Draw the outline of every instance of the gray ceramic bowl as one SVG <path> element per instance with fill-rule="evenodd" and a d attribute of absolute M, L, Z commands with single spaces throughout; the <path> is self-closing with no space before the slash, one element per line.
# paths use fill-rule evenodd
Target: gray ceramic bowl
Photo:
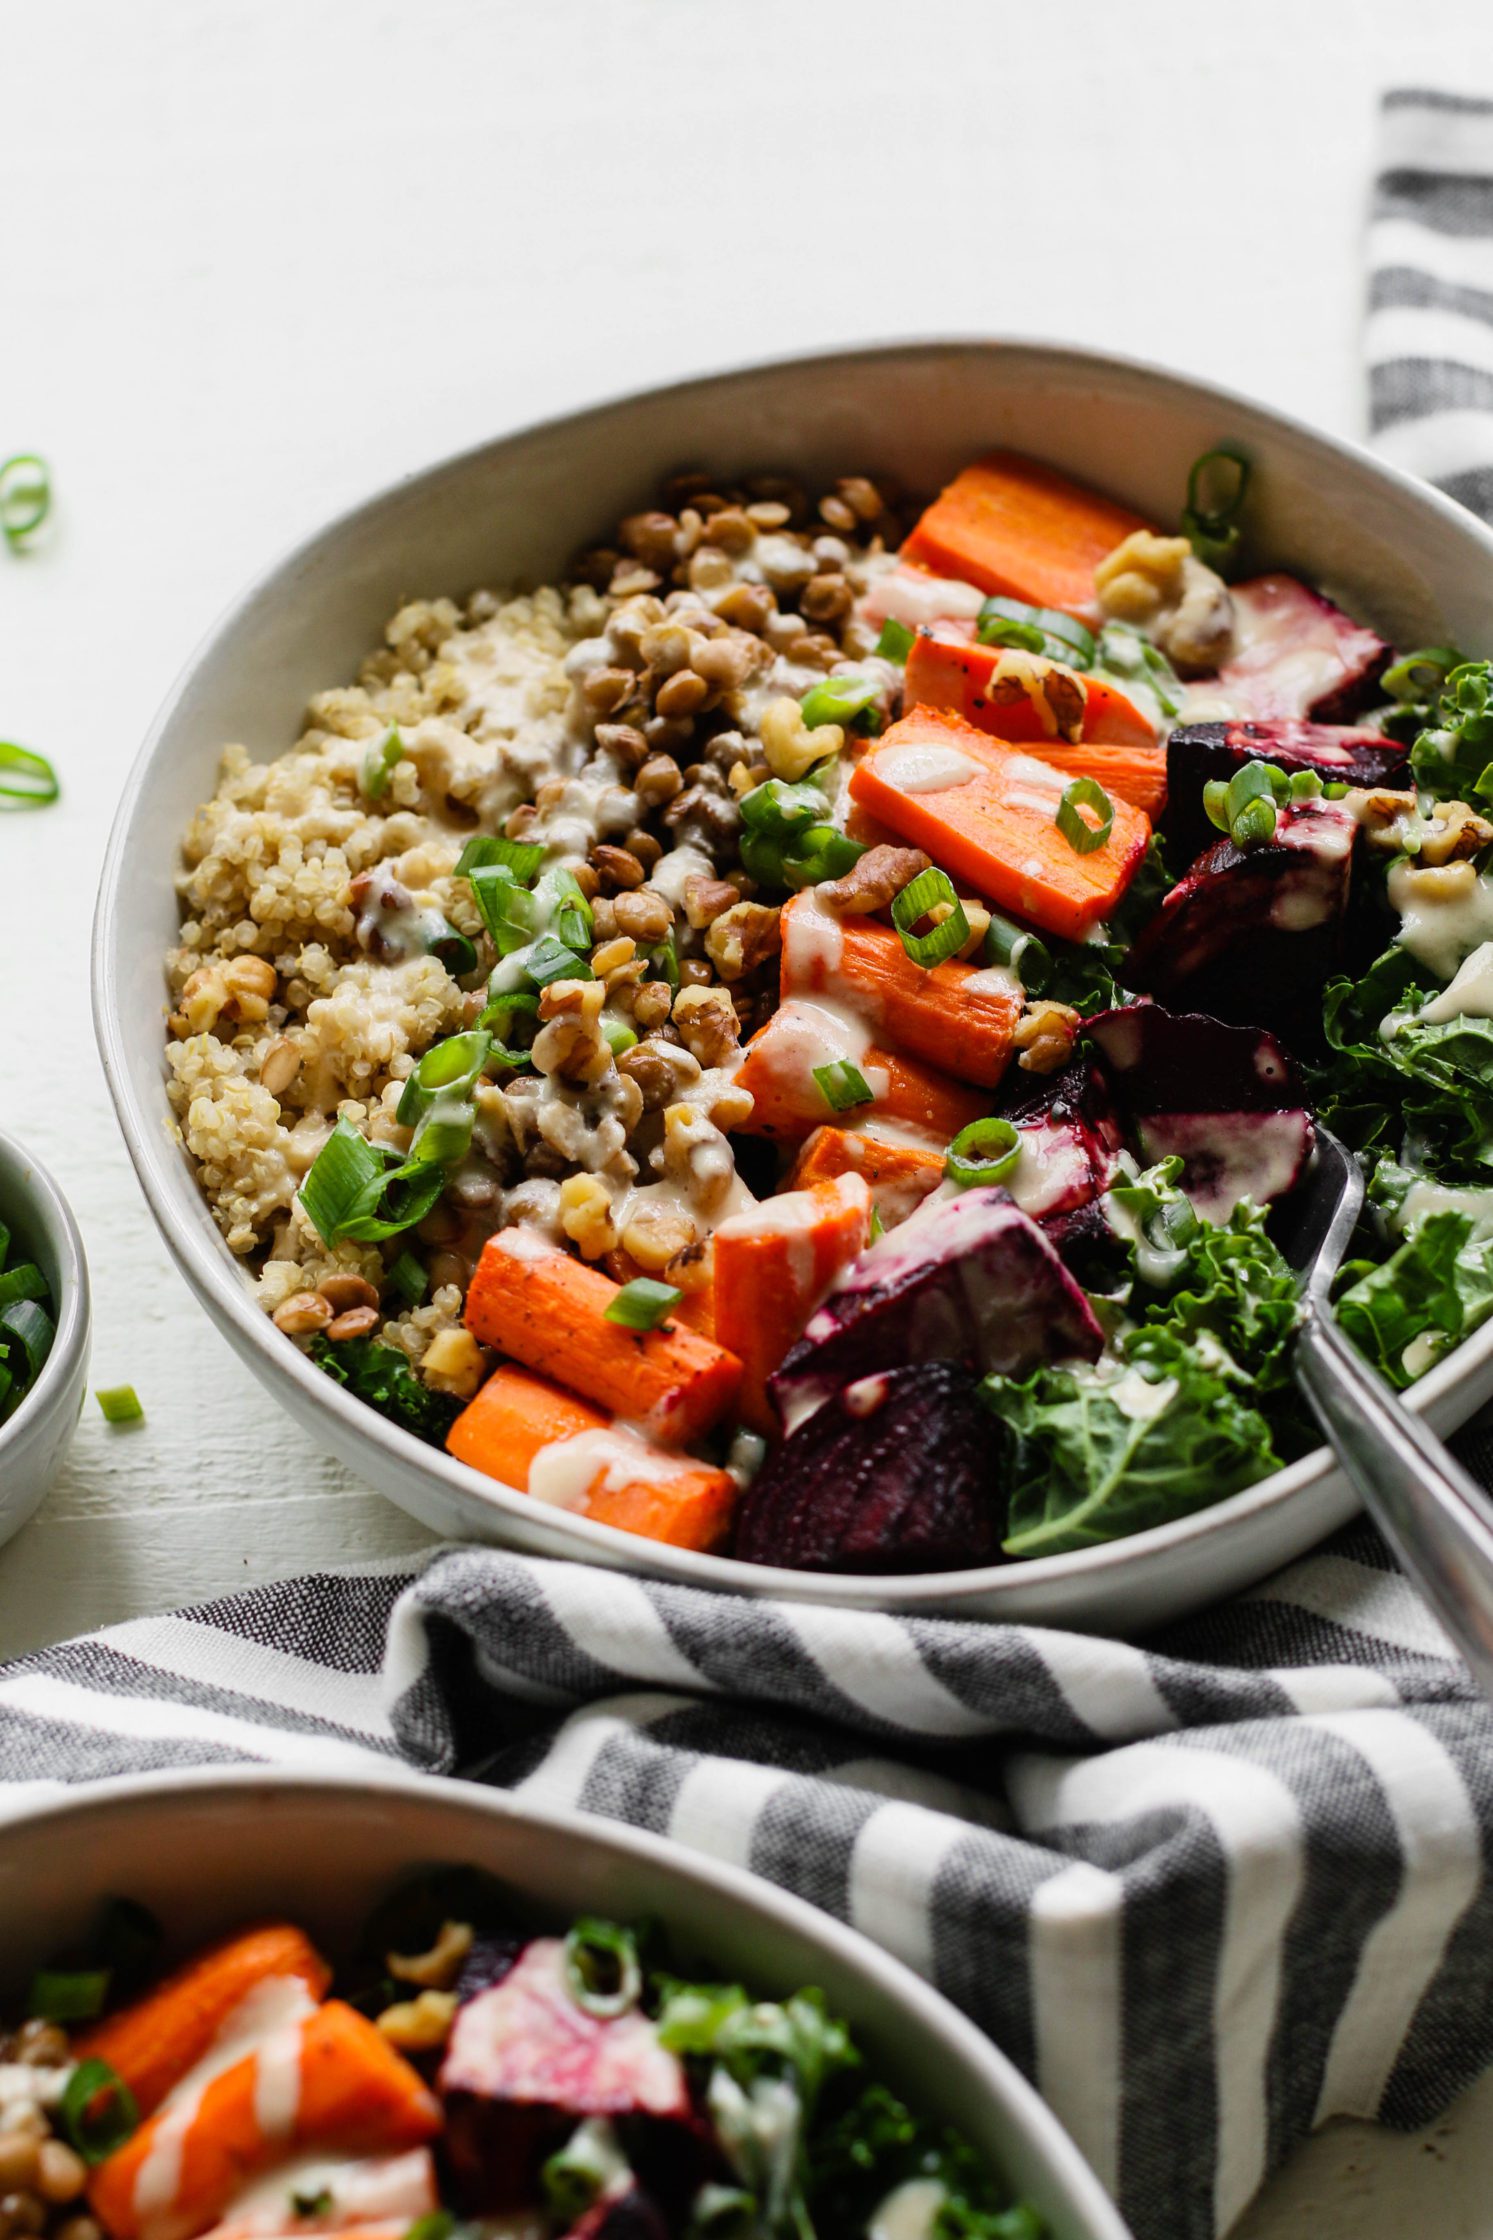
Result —
<path fill-rule="evenodd" d="M 887 1609 L 954 1612 L 1125 1634 L 1249 1584 L 1302 1552 L 1353 1513 L 1354 1497 L 1324 1449 L 1210 1509 L 1125 1540 L 1038 1562 L 899 1579 L 806 1575 L 665 1548 L 539 1504 L 418 1443 L 329 1382 L 260 1313 L 165 1125 L 162 954 L 175 936 L 172 878 L 190 812 L 213 791 L 219 748 L 232 740 L 269 759 L 295 741 L 309 694 L 351 676 L 403 596 L 552 578 L 577 548 L 648 497 L 663 474 L 680 465 L 780 464 L 813 477 L 860 467 L 932 488 L 982 450 L 1006 444 L 1055 460 L 1160 521 L 1174 520 L 1190 461 L 1225 435 L 1243 440 L 1257 462 L 1251 516 L 1263 551 L 1328 586 L 1400 644 L 1443 642 L 1493 649 L 1493 535 L 1469 513 L 1361 451 L 1228 393 L 1153 367 L 1039 343 L 958 341 L 879 346 L 759 367 L 649 392 L 505 437 L 404 481 L 332 524 L 251 586 L 200 647 L 160 713 L 124 791 L 100 890 L 95 933 L 95 1019 L 106 1073 L 135 1166 L 170 1249 L 206 1309 L 273 1395 L 366 1479 L 436 1530 L 711 1586 Z M 1493 1322 L 1416 1386 L 1413 1401 L 1444 1432 L 1493 1393 Z"/>
<path fill-rule="evenodd" d="M 287 1776 L 262 1770 L 214 1771 L 99 1784 L 0 1827 L 0 1986 L 22 1990 L 39 1959 L 79 1936 L 104 1895 L 132 1896 L 163 1920 L 175 1955 L 248 1919 L 283 1915 L 304 1925 L 336 1958 L 386 1890 L 413 1870 L 439 1863 L 474 1864 L 501 1878 L 536 1915 L 561 1924 L 579 1913 L 659 1918 L 682 1958 L 707 1962 L 717 1978 L 740 1979 L 774 1997 L 813 1983 L 854 2027 L 878 2073 L 931 2115 L 960 2129 L 1048 2219 L 1054 2240 L 1127 2240 L 1124 2226 L 1083 2159 L 1041 2100 L 983 2035 L 924 1982 L 867 1940 L 758 1879 L 642 1834 L 588 1818 L 545 1812 L 468 1784 L 406 1777 Z"/>
<path fill-rule="evenodd" d="M 0 1222 L 12 1232 L 11 1262 L 33 1261 L 45 1276 L 56 1313 L 56 1338 L 42 1370 L 16 1412 L 0 1426 L 0 1543 L 10 1538 L 32 1515 L 42 1499 L 75 1428 L 85 1393 L 90 1331 L 89 1281 L 82 1243 L 71 1211 L 49 1173 L 17 1143 L 0 1135 Z"/>

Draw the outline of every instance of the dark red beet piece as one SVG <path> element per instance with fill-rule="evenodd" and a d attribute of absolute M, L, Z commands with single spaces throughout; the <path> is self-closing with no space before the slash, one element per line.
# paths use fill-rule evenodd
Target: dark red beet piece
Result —
<path fill-rule="evenodd" d="M 1115 1156 L 1123 1140 L 1101 1071 L 1090 1056 L 1082 1052 L 1060 1070 L 1048 1075 L 1017 1074 L 1014 1095 L 1009 1089 L 1000 1110 L 1023 1134 L 1023 1159 L 1004 1184 L 1021 1209 L 1046 1227 L 1094 1199 L 1112 1180 Z"/>
<path fill-rule="evenodd" d="M 1340 803 L 1317 800 L 1286 805 L 1279 813 L 1275 839 L 1242 852 L 1224 838 L 1198 858 L 1133 944 L 1122 976 L 1129 986 L 1230 1021 L 1272 1028 L 1297 1050 L 1316 1048 L 1321 1040 L 1320 988 L 1340 957 L 1356 827 L 1353 817 Z"/>
<path fill-rule="evenodd" d="M 1041 1361 L 1078 1355 L 1096 1359 L 1103 1337 L 1091 1309 L 1041 1230 L 999 1188 L 977 1187 L 952 1200 L 929 1203 L 863 1253 L 811 1319 L 803 1335 L 769 1382 L 784 1422 L 854 1380 L 910 1363 L 952 1361 L 974 1371 L 1021 1375 Z"/>
<path fill-rule="evenodd" d="M 1217 841 L 1218 832 L 1203 808 L 1203 788 L 1211 781 L 1226 781 L 1249 761 L 1266 760 L 1289 773 L 1313 770 L 1327 782 L 1341 782 L 1357 788 L 1408 788 L 1411 783 L 1407 748 L 1377 733 L 1291 718 L 1260 721 L 1208 722 L 1177 727 L 1167 743 L 1168 798 L 1165 829 L 1179 861 L 1187 861 Z"/>
<path fill-rule="evenodd" d="M 1291 576 L 1277 573 L 1232 586 L 1236 650 L 1218 674 L 1218 690 L 1231 706 L 1249 719 L 1310 718 L 1323 723 L 1348 723 L 1370 703 L 1393 650 L 1376 633 Z"/>
<path fill-rule="evenodd" d="M 630 2185 L 626 2191 L 597 2201 L 564 2236 L 562 2240 L 668 2240 L 669 2228 L 662 2211 L 645 2193 Z"/>
<path fill-rule="evenodd" d="M 735 1552 L 743 1560 L 807 1570 L 882 1573 L 964 1568 L 997 1560 L 1004 1520 L 992 1473 L 992 1428 L 969 1371 L 946 1362 L 890 1369 L 861 1379 L 827 1400 L 765 1461 L 739 1511 Z"/>

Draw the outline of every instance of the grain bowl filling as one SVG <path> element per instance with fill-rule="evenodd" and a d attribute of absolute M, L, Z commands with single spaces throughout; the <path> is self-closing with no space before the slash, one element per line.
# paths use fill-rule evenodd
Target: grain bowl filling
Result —
<path fill-rule="evenodd" d="M 1321 1117 L 1364 1162 L 1369 1204 L 1336 1304 L 1342 1324 L 1391 1383 L 1406 1385 L 1493 1311 L 1493 669 L 1446 646 L 1400 655 L 1324 593 L 1251 554 L 1246 455 L 1226 442 L 1196 463 L 1172 534 L 1034 459 L 991 453 L 927 503 L 861 473 L 811 491 L 788 477 L 679 475 L 556 586 L 403 605 L 355 681 L 318 694 L 299 743 L 265 765 L 234 745 L 185 838 L 167 1046 L 171 1108 L 217 1222 L 285 1341 L 393 1422 L 535 1500 L 674 1545 L 804 1569 L 917 1573 L 1066 1552 L 1161 1523 L 1235 1492 L 1315 1444 L 1289 1378 L 1297 1290 L 1279 1246 Z"/>

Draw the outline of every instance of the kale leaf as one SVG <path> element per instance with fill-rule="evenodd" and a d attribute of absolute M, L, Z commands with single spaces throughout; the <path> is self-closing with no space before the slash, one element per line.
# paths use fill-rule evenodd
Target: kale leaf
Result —
<path fill-rule="evenodd" d="M 1330 1054 L 1313 1079 L 1314 1102 L 1322 1120 L 1358 1152 L 1393 1153 L 1405 1164 L 1444 1180 L 1474 1179 L 1493 1162 L 1493 1020 L 1467 1014 L 1419 1025 L 1412 1014 L 1424 1000 L 1423 971 L 1403 949 L 1392 948 L 1378 959 L 1358 983 L 1340 978 L 1329 985 L 1324 1000 L 1324 1022 Z M 1380 1034 L 1381 1022 L 1392 1012 L 1406 1014 L 1388 1040 Z"/>
<path fill-rule="evenodd" d="M 1439 697 L 1432 726 L 1421 732 L 1411 752 L 1412 768 L 1417 788 L 1439 799 L 1468 798 L 1480 791 L 1481 781 L 1493 757 L 1493 663 L 1483 660 L 1465 662 L 1452 670 Z"/>
<path fill-rule="evenodd" d="M 1378 1267 L 1355 1263 L 1344 1271 L 1350 1282 L 1334 1306 L 1338 1321 L 1360 1352 L 1394 1387 L 1403 1389 L 1493 1313 L 1493 1238 L 1476 1238 L 1468 1215 L 1449 1208 L 1430 1214 L 1388 1260 Z M 1414 1346 L 1419 1357 L 1407 1362 L 1407 1351 Z"/>
<path fill-rule="evenodd" d="M 356 1338 L 333 1343 L 320 1333 L 310 1341 L 309 1355 L 323 1371 L 381 1414 L 433 1446 L 444 1446 L 446 1435 L 461 1410 L 461 1403 L 428 1387 L 419 1379 L 407 1357 L 394 1347 L 374 1339 Z"/>
<path fill-rule="evenodd" d="M 1189 1341 L 1175 1329 L 1152 1324 L 1126 1333 L 1118 1343 L 1119 1364 L 1100 1371 L 1042 1367 L 1024 1381 L 987 1377 L 981 1395 L 1007 1429 L 1010 1502 L 1005 1554 L 1022 1558 L 1068 1552 L 1153 1527 L 1216 1501 L 1280 1467 L 1268 1422 L 1237 1390 L 1234 1365 L 1211 1343 Z"/>
<path fill-rule="evenodd" d="M 1227 1223 L 1213 1225 L 1199 1217 L 1177 1180 L 1183 1163 L 1173 1156 L 1112 1189 L 1111 1197 L 1136 1230 L 1131 1242 L 1135 1279 L 1131 1310 L 1146 1328 L 1166 1328 L 1185 1341 L 1208 1337 L 1226 1350 L 1229 1364 L 1213 1364 L 1227 1374 L 1230 1366 L 1262 1390 L 1276 1390 L 1290 1383 L 1289 1344 L 1300 1317 L 1295 1275 L 1266 1230 L 1266 1211 L 1245 1201 L 1235 1207 Z"/>
<path fill-rule="evenodd" d="M 1044 2240 L 1045 2222 L 1027 2203 L 1006 2204 L 981 2157 L 956 2133 L 939 2130 L 911 2112 L 903 2102 L 883 2085 L 871 2084 L 810 2138 L 806 2198 L 815 2234 L 828 2236 L 863 2232 L 878 2204 L 894 2189 L 914 2178 L 934 2177 L 945 2190 L 933 2227 L 937 2240 Z"/>

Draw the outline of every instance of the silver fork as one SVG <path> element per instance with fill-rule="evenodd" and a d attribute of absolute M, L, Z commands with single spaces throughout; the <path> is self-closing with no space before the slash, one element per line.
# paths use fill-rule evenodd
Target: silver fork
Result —
<path fill-rule="evenodd" d="M 1486 1694 L 1493 1698 L 1493 1502 L 1460 1466 L 1428 1426 L 1409 1410 L 1349 1341 L 1332 1312 L 1328 1294 L 1362 1207 L 1365 1186 L 1357 1163 L 1339 1140 L 1319 1124 L 1315 1154 L 1287 1255 L 1298 1276 L 1305 1318 L 1296 1338 L 1294 1368 L 1297 1382 L 1356 1490 L 1408 1573 L 1413 1577 Z"/>

